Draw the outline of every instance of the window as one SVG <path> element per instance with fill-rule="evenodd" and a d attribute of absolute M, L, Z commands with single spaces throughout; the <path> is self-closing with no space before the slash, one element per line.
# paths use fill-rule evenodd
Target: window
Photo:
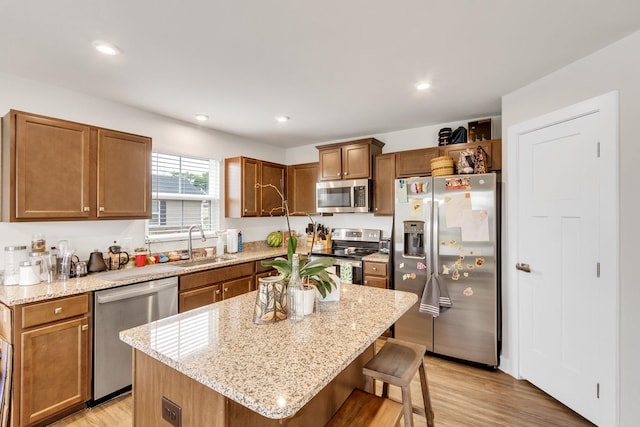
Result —
<path fill-rule="evenodd" d="M 150 240 L 166 240 L 183 237 L 192 224 L 203 224 L 205 232 L 220 229 L 220 186 L 221 164 L 220 160 L 209 160 L 157 153 L 152 153 L 152 219 L 147 221 L 147 234 Z"/>

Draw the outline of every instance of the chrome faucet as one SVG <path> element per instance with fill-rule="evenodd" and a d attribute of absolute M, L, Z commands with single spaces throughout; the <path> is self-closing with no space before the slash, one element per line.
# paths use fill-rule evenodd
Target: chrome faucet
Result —
<path fill-rule="evenodd" d="M 188 234 L 188 256 L 190 261 L 192 258 L 192 232 L 195 227 L 199 230 L 202 237 L 202 242 L 206 241 L 206 239 L 202 226 L 199 224 L 194 224 L 189 227 Z"/>

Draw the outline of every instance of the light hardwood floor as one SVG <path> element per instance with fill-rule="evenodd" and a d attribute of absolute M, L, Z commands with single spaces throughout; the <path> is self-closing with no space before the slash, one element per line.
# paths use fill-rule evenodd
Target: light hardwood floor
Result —
<path fill-rule="evenodd" d="M 592 424 L 527 382 L 515 379 L 500 371 L 491 371 L 426 355 L 427 372 L 436 426 L 510 426 L 526 427 L 543 426 L 594 426 Z M 52 425 L 56 427 L 132 427 L 132 395 L 127 394 L 98 406 L 73 415 Z M 417 375 L 412 384 L 412 398 L 414 405 L 422 407 L 419 379 Z M 426 421 L 424 417 L 414 414 L 415 427 L 426 427 Z M 390 386 L 390 397 L 400 401 L 400 392 L 396 387 Z"/>

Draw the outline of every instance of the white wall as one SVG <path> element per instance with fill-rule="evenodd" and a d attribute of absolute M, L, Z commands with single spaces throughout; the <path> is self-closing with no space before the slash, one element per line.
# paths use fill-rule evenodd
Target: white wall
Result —
<path fill-rule="evenodd" d="M 220 159 L 240 155 L 245 155 L 275 162 L 281 161 L 285 155 L 284 149 L 198 126 L 142 111 L 135 108 L 9 75 L 0 72 L 0 115 L 4 115 L 10 108 L 152 137 L 154 151 Z M 115 221 L 82 221 L 66 222 L 0 223 L 0 248 L 10 245 L 24 244 L 29 245 L 33 233 L 44 233 L 48 247 L 61 239 L 68 239 L 71 247 L 75 248 L 81 259 L 87 259 L 90 252 L 97 248 L 105 253 L 114 240 L 128 248 L 144 245 L 145 229 L 144 220 L 119 220 Z M 186 242 L 182 241 L 153 246 L 151 250 L 163 250 L 186 247 Z M 194 239 L 194 247 L 202 246 L 198 239 Z M 0 256 L 0 271 L 4 266 L 3 256 Z M 215 246 L 215 242 L 206 242 L 205 245 Z"/>
<path fill-rule="evenodd" d="M 640 414 L 640 363 L 640 334 L 637 329 L 640 324 L 638 273 L 636 256 L 637 244 L 640 239 L 640 230 L 637 225 L 637 219 L 640 215 L 636 177 L 640 158 L 638 154 L 638 124 L 640 116 L 640 82 L 638 78 L 640 67 L 640 31 L 503 97 L 502 107 L 503 133 L 503 158 L 508 158 L 509 142 L 507 138 L 509 126 L 617 89 L 620 94 L 620 157 L 619 161 L 620 199 L 620 236 L 611 236 L 620 240 L 620 318 L 621 332 L 620 341 L 621 395 L 620 406 L 621 410 L 620 425 L 625 426 L 637 425 Z M 504 336 L 508 340 L 510 326 L 515 324 L 513 306 L 505 311 L 504 324 L 506 328 Z M 513 350 L 514 343 L 506 341 L 503 353 L 503 368 L 508 370 L 512 364 L 509 358 Z M 509 298 L 509 275 L 512 267 L 505 264 L 503 289 L 506 302 Z M 508 183 L 509 167 L 503 167 L 503 179 Z"/>
<path fill-rule="evenodd" d="M 292 164 L 318 161 L 318 152 L 315 146 L 338 141 L 330 141 L 286 150 L 273 146 L 150 113 L 131 107 L 11 75 L 0 73 L 0 115 L 4 115 L 10 108 L 152 137 L 153 141 L 153 150 L 168 153 L 220 159 L 240 155 L 281 163 Z M 123 220 L 119 221 L 99 221 L 0 223 L 0 247 L 19 244 L 29 244 L 32 233 L 44 233 L 49 247 L 61 239 L 67 239 L 82 259 L 87 259 L 90 252 L 95 249 L 105 252 L 114 240 L 128 249 L 144 246 L 145 228 L 143 220 Z M 477 118 L 463 120 L 431 126 L 373 135 L 366 135 L 362 137 L 375 137 L 386 143 L 383 152 L 398 151 L 437 145 L 439 128 L 448 127 L 455 128 Z M 247 218 L 243 219 L 223 218 L 222 228 L 235 228 L 243 231 L 244 241 L 263 240 L 270 231 L 286 229 L 286 222 L 280 217 L 268 218 Z M 390 236 L 392 227 L 392 217 L 376 217 L 371 214 L 343 214 L 330 217 L 313 217 L 316 221 L 331 227 L 353 227 L 381 229 L 384 236 Z M 186 248 L 186 241 L 152 244 L 152 251 Z M 309 218 L 293 218 L 291 227 L 298 232 L 304 230 Z M 501 136 L 500 116 L 493 116 L 493 131 L 496 138 Z M 215 246 L 215 239 L 203 243 L 194 238 L 194 247 Z M 3 267 L 3 257 L 0 257 L 0 271 Z"/>

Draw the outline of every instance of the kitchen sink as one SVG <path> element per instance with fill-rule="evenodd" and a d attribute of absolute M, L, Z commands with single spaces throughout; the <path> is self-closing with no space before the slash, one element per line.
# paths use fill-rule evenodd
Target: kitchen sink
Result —
<path fill-rule="evenodd" d="M 209 264 L 213 264 L 228 261 L 237 260 L 237 257 L 225 256 L 220 256 L 222 257 L 207 258 L 194 260 L 190 261 L 180 262 L 177 266 L 185 268 L 187 267 L 205 265 Z"/>

